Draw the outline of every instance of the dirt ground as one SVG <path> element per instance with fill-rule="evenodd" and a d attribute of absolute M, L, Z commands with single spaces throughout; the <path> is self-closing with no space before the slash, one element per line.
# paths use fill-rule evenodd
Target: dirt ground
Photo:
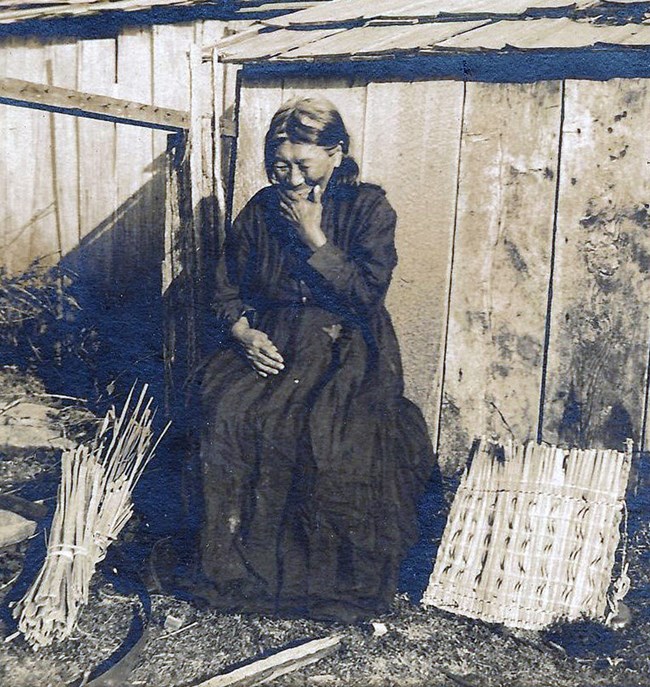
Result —
<path fill-rule="evenodd" d="M 629 530 L 628 555 L 632 588 L 625 601 L 632 611 L 630 624 L 616 631 L 591 622 L 560 625 L 543 632 L 514 631 L 430 609 L 424 609 L 403 593 L 397 596 L 390 612 L 374 620 L 386 628 L 370 623 L 351 626 L 253 616 L 223 615 L 164 592 L 143 594 L 125 584 L 130 575 L 121 565 L 119 544 L 95 575 L 90 602 L 82 613 L 74 637 L 44 650 L 32 651 L 20 636 L 0 643 L 0 684 L 4 687 L 42 687 L 81 684 L 85 675 L 112 660 L 113 654 L 138 635 L 137 620 L 144 617 L 147 627 L 143 648 L 130 675 L 118 684 L 158 687 L 188 687 L 234 667 L 302 641 L 337 634 L 342 636 L 340 648 L 332 655 L 294 673 L 276 679 L 273 684 L 281 686 L 335 687 L 373 685 L 507 687 L 649 687 L 650 681 L 650 524 L 646 521 L 650 506 L 650 470 L 645 459 L 638 464 L 629 496 Z M 5 451 L 0 457 L 0 494 L 12 492 L 54 508 L 60 455 L 59 449 Z M 0 640 L 10 638 L 16 632 L 9 605 L 25 591 L 44 554 L 44 520 L 31 540 L 0 549 Z M 36 381 L 4 369 L 0 408 L 10 399 L 44 393 Z M 68 436 L 82 431 L 89 418 L 73 401 L 57 400 L 57 405 L 69 425 Z M 134 521 L 124 539 L 136 540 L 142 524 Z M 180 629 L 170 630 L 170 616 L 177 621 Z M 144 576 L 151 588 L 151 572 Z"/>

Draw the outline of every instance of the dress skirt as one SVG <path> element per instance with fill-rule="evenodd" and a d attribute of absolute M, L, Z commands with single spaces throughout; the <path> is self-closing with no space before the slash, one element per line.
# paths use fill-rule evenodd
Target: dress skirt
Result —
<path fill-rule="evenodd" d="M 274 307 L 261 314 L 257 327 L 268 334 L 284 358 L 286 368 L 277 375 L 261 378 L 236 348 L 220 349 L 207 363 L 201 386 L 202 421 L 201 454 L 206 515 L 201 538 L 202 570 L 211 587 L 210 601 L 222 609 L 352 620 L 387 610 L 395 591 L 400 562 L 417 537 L 416 505 L 433 467 L 433 454 L 425 423 L 419 409 L 401 395 L 401 374 L 388 374 L 361 329 L 341 323 L 341 317 L 317 306 L 290 305 Z"/>

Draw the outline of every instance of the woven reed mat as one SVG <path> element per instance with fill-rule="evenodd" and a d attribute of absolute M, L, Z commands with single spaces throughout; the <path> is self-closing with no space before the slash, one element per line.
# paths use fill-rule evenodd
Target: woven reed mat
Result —
<path fill-rule="evenodd" d="M 423 603 L 466 616 L 526 629 L 541 629 L 560 619 L 592 618 L 603 620 L 608 608 L 613 614 L 629 586 L 625 563 L 617 584 L 610 586 L 616 551 L 620 540 L 620 527 L 632 453 L 631 442 L 627 451 L 564 449 L 530 443 L 524 446 L 510 443 L 504 446 L 489 444 L 482 439 L 469 467 L 464 474 L 453 503 Z"/>

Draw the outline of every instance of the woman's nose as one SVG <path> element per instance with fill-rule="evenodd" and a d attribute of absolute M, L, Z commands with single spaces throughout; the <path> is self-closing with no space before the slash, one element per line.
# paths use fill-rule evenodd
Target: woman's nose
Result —
<path fill-rule="evenodd" d="M 292 187 L 298 187 L 304 184 L 304 176 L 302 172 L 301 172 L 299 168 L 295 167 L 296 168 L 291 168 L 289 180 Z"/>

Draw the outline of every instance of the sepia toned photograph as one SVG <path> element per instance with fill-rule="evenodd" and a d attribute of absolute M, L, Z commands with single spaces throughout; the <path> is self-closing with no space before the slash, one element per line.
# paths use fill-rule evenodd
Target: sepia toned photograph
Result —
<path fill-rule="evenodd" d="M 650 687 L 650 142 L 650 1 L 610 0 L 0 0 L 0 686 L 11 687 Z"/>

